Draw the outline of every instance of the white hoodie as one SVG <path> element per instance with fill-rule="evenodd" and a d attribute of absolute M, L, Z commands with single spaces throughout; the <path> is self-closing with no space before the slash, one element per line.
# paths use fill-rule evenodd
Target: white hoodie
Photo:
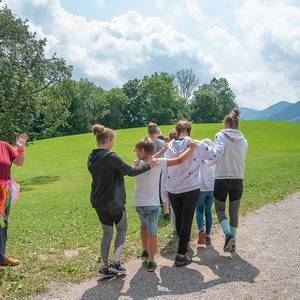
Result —
<path fill-rule="evenodd" d="M 220 153 L 217 158 L 210 159 L 211 161 L 208 165 L 216 164 L 216 168 L 215 179 L 224 179 L 228 178 L 235 179 L 242 179 L 245 171 L 244 159 L 248 148 L 248 144 L 242 133 L 237 129 L 223 129 L 216 134 L 214 142 L 213 148 L 218 149 L 218 153 Z"/>
<path fill-rule="evenodd" d="M 218 152 L 201 141 L 197 141 L 198 143 L 197 147 L 194 150 L 187 158 L 184 162 L 178 165 L 170 167 L 163 171 L 162 184 L 164 183 L 166 190 L 169 192 L 176 194 L 182 193 L 194 190 L 200 188 L 200 176 L 199 167 L 202 161 L 215 158 L 216 159 L 220 154 L 216 153 Z M 187 136 L 181 139 L 175 139 L 170 142 L 167 150 L 165 153 L 165 158 L 173 158 L 177 157 L 186 150 L 188 142 L 191 138 Z"/>

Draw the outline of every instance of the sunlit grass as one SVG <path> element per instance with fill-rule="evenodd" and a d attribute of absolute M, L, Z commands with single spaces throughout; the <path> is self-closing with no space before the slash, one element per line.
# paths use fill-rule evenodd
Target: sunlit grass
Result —
<path fill-rule="evenodd" d="M 93 134 L 85 134 L 37 141 L 26 148 L 24 167 L 12 167 L 12 177 L 22 185 L 18 201 L 12 206 L 9 223 L 7 254 L 21 260 L 20 267 L 8 268 L 2 274 L 0 298 L 8 299 L 46 290 L 48 281 L 52 278 L 65 279 L 76 281 L 95 275 L 99 266 L 99 249 L 102 230 L 97 216 L 90 203 L 90 193 L 91 177 L 87 169 L 87 158 L 92 149 L 97 146 Z M 260 121 L 246 121 L 240 123 L 240 128 L 249 143 L 249 148 L 246 158 L 246 170 L 244 182 L 244 192 L 241 204 L 241 214 L 256 209 L 268 203 L 279 201 L 286 195 L 300 188 L 300 140 L 300 125 L 291 123 Z M 123 254 L 123 260 L 140 254 L 141 250 L 139 231 L 139 220 L 136 214 L 133 203 L 134 178 L 126 177 L 128 228 L 128 234 Z M 113 150 L 129 165 L 135 158 L 133 148 L 140 138 L 147 136 L 147 128 L 138 128 L 118 131 Z M 215 133 L 222 129 L 222 124 L 193 124 L 192 138 L 200 140 L 207 137 L 213 140 Z M 172 223 L 160 218 L 158 236 L 160 247 L 171 239 Z M 166 136 L 174 126 L 161 126 L 162 133 Z M 69 251 L 76 250 L 73 254 Z"/>

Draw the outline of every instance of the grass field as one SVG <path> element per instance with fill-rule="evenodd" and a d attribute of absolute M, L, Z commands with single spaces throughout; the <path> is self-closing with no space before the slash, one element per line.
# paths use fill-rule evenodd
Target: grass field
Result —
<path fill-rule="evenodd" d="M 33 142 L 26 150 L 24 167 L 12 167 L 12 176 L 22 186 L 18 201 L 12 205 L 9 224 L 7 255 L 21 259 L 20 267 L 8 268 L 1 275 L 0 298 L 11 299 L 45 290 L 50 279 L 54 278 L 77 281 L 96 274 L 99 266 L 99 249 L 101 234 L 101 228 L 98 218 L 89 201 L 91 177 L 87 169 L 87 158 L 92 149 L 97 147 L 93 134 L 85 134 Z M 240 128 L 249 144 L 249 148 L 246 158 L 246 171 L 244 181 L 244 192 L 241 204 L 241 215 L 267 204 L 278 201 L 288 194 L 300 188 L 300 124 L 265 121 L 245 121 L 240 123 Z M 128 234 L 123 256 L 124 260 L 140 254 L 139 223 L 133 204 L 134 178 L 126 177 L 128 228 Z M 118 131 L 113 150 L 129 165 L 135 159 L 134 146 L 140 138 L 147 135 L 146 127 Z M 191 137 L 198 140 L 207 137 L 213 140 L 215 133 L 222 129 L 222 124 L 194 124 Z M 159 223 L 159 244 L 162 245 L 171 239 L 172 223 L 161 219 Z M 162 133 L 166 136 L 173 126 L 161 126 Z"/>

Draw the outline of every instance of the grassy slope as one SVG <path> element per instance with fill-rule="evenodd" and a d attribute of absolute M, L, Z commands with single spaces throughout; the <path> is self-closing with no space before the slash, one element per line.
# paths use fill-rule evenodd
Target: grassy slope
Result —
<path fill-rule="evenodd" d="M 44 290 L 47 282 L 44 277 L 71 278 L 76 281 L 93 274 L 97 268 L 101 228 L 97 217 L 89 202 L 91 178 L 86 167 L 87 158 L 90 152 L 95 146 L 95 138 L 90 134 L 79 135 L 38 141 L 26 149 L 26 162 L 22 168 L 13 167 L 12 174 L 16 181 L 22 185 L 18 201 L 12 206 L 7 253 L 22 260 L 22 265 L 17 269 L 7 269 L 3 276 L 3 282 L 7 282 L 3 295 L 19 295 Z M 300 124 L 265 121 L 243 121 L 239 127 L 250 144 L 246 160 L 246 171 L 244 183 L 244 193 L 241 206 L 242 213 L 279 200 L 284 196 L 300 188 L 299 172 L 300 152 Z M 128 234 L 124 256 L 136 255 L 140 252 L 139 223 L 133 205 L 133 198 L 134 179 L 126 177 L 127 197 L 127 208 L 129 223 Z M 147 135 L 145 127 L 118 131 L 116 141 L 113 150 L 129 164 L 135 159 L 133 148 L 139 139 Z M 222 128 L 222 124 L 193 124 L 192 138 L 200 139 L 207 137 L 213 140 L 214 134 Z M 160 219 L 159 228 L 159 244 L 166 243 L 171 237 L 171 224 Z M 77 248 L 78 256 L 67 259 L 63 251 Z M 166 135 L 173 126 L 161 126 L 162 133 Z"/>

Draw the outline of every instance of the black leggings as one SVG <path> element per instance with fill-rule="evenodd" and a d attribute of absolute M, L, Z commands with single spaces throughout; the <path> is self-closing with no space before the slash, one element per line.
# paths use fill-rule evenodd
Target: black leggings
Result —
<path fill-rule="evenodd" d="M 200 188 L 195 190 L 190 191 L 183 193 L 177 194 L 169 193 L 169 198 L 173 209 L 175 214 L 176 225 L 176 229 L 179 237 L 178 254 L 184 254 L 187 252 L 187 248 L 190 237 L 192 224 L 195 211 L 200 192 Z"/>
<path fill-rule="evenodd" d="M 216 179 L 214 187 L 214 196 L 215 200 L 214 203 L 217 216 L 220 223 L 224 220 L 227 219 L 225 211 L 226 207 L 226 203 L 227 195 L 229 195 L 229 207 L 230 225 L 237 228 L 238 224 L 238 215 L 240 203 L 240 200 L 242 196 L 243 190 L 243 179 Z"/>

